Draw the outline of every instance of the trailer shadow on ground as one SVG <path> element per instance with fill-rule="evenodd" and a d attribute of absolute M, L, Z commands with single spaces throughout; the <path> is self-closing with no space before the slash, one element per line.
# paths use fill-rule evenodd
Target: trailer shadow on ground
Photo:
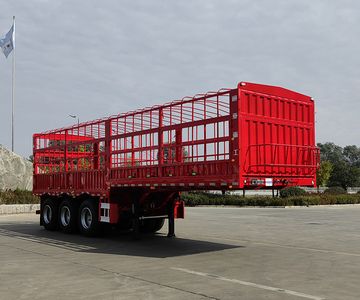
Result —
<path fill-rule="evenodd" d="M 146 257 L 161 258 L 183 256 L 224 250 L 245 247 L 237 245 L 218 243 L 202 240 L 188 239 L 179 237 L 171 238 L 167 238 L 166 235 L 161 233 L 152 235 L 141 235 L 139 240 L 134 240 L 131 233 L 112 231 L 108 232 L 104 237 L 98 238 L 89 238 L 76 234 L 67 234 L 60 232 L 50 232 L 45 230 L 37 224 L 32 223 L 14 224 L 0 224 L 0 236 L 5 236 L 59 248 L 72 251 L 108 254 Z"/>

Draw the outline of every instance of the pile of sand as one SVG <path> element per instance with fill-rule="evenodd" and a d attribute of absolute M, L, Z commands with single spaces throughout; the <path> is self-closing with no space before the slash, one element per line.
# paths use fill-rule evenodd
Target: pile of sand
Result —
<path fill-rule="evenodd" d="M 0 190 L 6 190 L 8 189 L 15 190 L 16 188 L 24 190 L 32 190 L 32 176 L 33 170 L 32 163 L 26 159 L 8 150 L 4 146 L 0 145 Z"/>

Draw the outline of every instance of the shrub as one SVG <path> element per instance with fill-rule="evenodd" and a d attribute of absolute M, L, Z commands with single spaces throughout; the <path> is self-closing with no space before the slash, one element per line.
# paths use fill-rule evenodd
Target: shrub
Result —
<path fill-rule="evenodd" d="M 307 193 L 306 191 L 299 187 L 295 186 L 291 187 L 287 187 L 281 190 L 280 193 L 280 197 L 285 198 L 287 197 L 298 196 L 306 195 Z"/>
<path fill-rule="evenodd" d="M 345 189 L 339 186 L 332 186 L 334 187 L 330 187 L 324 191 L 324 194 L 338 195 L 345 194 L 347 193 Z"/>
<path fill-rule="evenodd" d="M 9 190 L 5 191 L 0 191 L 0 204 L 35 204 L 40 203 L 40 202 L 39 198 L 33 195 L 31 191 L 21 190 L 17 189 L 13 191 Z"/>
<path fill-rule="evenodd" d="M 337 195 L 327 194 L 308 194 L 297 196 L 291 196 L 284 198 L 275 198 L 268 196 L 258 196 L 242 197 L 238 195 L 224 195 L 201 192 L 191 192 L 189 193 L 182 193 L 181 197 L 185 202 L 185 206 L 212 205 L 223 205 L 246 206 L 258 206 L 262 207 L 271 206 L 299 206 L 320 205 L 343 204 L 360 204 L 360 194 L 341 194 Z"/>

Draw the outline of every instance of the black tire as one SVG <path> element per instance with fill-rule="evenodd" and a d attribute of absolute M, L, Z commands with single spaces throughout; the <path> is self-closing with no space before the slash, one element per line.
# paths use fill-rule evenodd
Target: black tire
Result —
<path fill-rule="evenodd" d="M 98 212 L 97 201 L 91 200 L 84 200 L 80 206 L 78 216 L 78 226 L 80 231 L 83 235 L 91 237 L 100 235 L 101 231 L 101 224 L 98 220 Z"/>
<path fill-rule="evenodd" d="M 47 198 L 49 199 L 44 199 L 42 206 L 40 218 L 41 218 L 41 223 L 44 227 L 45 229 L 50 231 L 54 231 L 58 229 L 58 204 L 55 199 Z"/>
<path fill-rule="evenodd" d="M 76 200 L 64 199 L 61 203 L 59 207 L 58 214 L 58 219 L 59 227 L 63 232 L 70 233 L 75 232 L 77 229 L 78 207 Z"/>
<path fill-rule="evenodd" d="M 154 233 L 160 230 L 163 226 L 165 222 L 165 219 L 146 219 L 141 222 L 140 231 L 143 233 Z"/>

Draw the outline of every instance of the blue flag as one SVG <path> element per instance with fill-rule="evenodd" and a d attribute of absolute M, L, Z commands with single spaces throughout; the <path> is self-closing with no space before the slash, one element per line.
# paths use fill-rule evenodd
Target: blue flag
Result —
<path fill-rule="evenodd" d="M 0 39 L 0 47 L 1 47 L 3 52 L 7 59 L 8 56 L 14 48 L 14 24 L 9 31 L 5 36 L 4 38 Z"/>

